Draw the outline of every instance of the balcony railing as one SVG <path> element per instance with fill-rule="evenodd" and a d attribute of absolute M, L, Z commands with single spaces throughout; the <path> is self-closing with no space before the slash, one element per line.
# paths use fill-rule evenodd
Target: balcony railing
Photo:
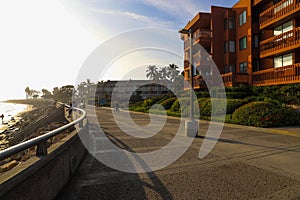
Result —
<path fill-rule="evenodd" d="M 184 48 L 185 50 L 189 48 L 190 46 L 190 42 L 191 41 L 188 40 L 184 41 Z"/>
<path fill-rule="evenodd" d="M 269 25 L 286 17 L 287 16 L 292 14 L 299 10 L 300 8 L 299 0 L 286 0 L 278 3 L 269 8 L 260 14 L 260 27 L 261 29 L 264 28 Z"/>
<path fill-rule="evenodd" d="M 211 31 L 207 29 L 199 29 L 193 33 L 193 39 L 195 45 L 198 42 L 209 42 L 211 38 Z"/>
<path fill-rule="evenodd" d="M 194 78 L 193 82 L 194 80 L 194 87 L 195 89 L 199 89 L 199 88 L 203 89 L 207 88 L 207 87 L 204 80 L 202 76 L 198 75 L 197 75 L 192 78 Z"/>
<path fill-rule="evenodd" d="M 203 38 L 211 38 L 211 30 L 207 29 L 199 29 L 193 33 L 193 37 L 194 39 Z"/>
<path fill-rule="evenodd" d="M 300 82 L 300 63 L 297 63 L 297 64 L 276 68 L 269 69 L 256 72 L 253 72 L 253 85 L 260 86 L 274 85 L 283 84 L 296 83 Z"/>
<path fill-rule="evenodd" d="M 291 50 L 291 49 L 299 47 L 300 41 L 300 27 L 299 27 L 289 31 L 288 31 L 284 33 L 277 36 L 275 36 L 261 42 L 260 45 L 260 58 L 272 55 L 277 53 L 281 53 L 282 51 Z"/>
<path fill-rule="evenodd" d="M 233 85 L 233 72 L 229 72 L 231 73 L 221 74 L 222 79 L 223 79 L 224 86 L 227 87 L 232 87 Z"/>

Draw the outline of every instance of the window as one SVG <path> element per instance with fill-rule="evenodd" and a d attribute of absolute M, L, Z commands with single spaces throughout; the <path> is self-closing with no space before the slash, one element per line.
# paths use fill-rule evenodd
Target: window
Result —
<path fill-rule="evenodd" d="M 229 52 L 234 53 L 235 51 L 235 41 L 229 41 Z"/>
<path fill-rule="evenodd" d="M 225 65 L 225 73 L 234 72 L 235 70 L 235 66 L 231 64 L 228 66 L 229 65 Z"/>
<path fill-rule="evenodd" d="M 243 50 L 247 48 L 247 37 L 246 36 L 244 37 L 239 40 L 240 50 Z"/>
<path fill-rule="evenodd" d="M 225 42 L 224 45 L 224 52 L 227 53 L 228 51 L 228 42 Z"/>
<path fill-rule="evenodd" d="M 229 72 L 228 65 L 225 65 L 224 69 L 225 67 L 225 73 L 228 73 Z"/>
<path fill-rule="evenodd" d="M 229 67 L 229 72 L 235 72 L 235 66 L 231 64 Z"/>
<path fill-rule="evenodd" d="M 259 46 L 259 36 L 258 35 L 254 35 L 253 40 L 253 46 L 254 48 L 258 48 Z"/>
<path fill-rule="evenodd" d="M 240 72 L 243 73 L 247 73 L 247 62 L 244 62 L 240 63 Z"/>
<path fill-rule="evenodd" d="M 278 12 L 279 11 L 292 4 L 293 2 L 293 0 L 288 0 L 283 3 L 274 8 L 274 13 Z"/>
<path fill-rule="evenodd" d="M 227 18 L 225 18 L 224 21 L 224 30 L 228 29 L 227 28 Z"/>
<path fill-rule="evenodd" d="M 274 66 L 275 68 L 280 67 L 291 65 L 293 64 L 292 57 L 292 53 L 291 53 L 289 54 L 288 54 L 280 56 L 274 58 Z"/>
<path fill-rule="evenodd" d="M 239 22 L 240 26 L 246 23 L 246 16 L 247 18 L 246 10 L 242 12 L 239 16 Z"/>
<path fill-rule="evenodd" d="M 233 17 L 229 17 L 228 20 L 228 25 L 229 29 L 234 29 L 235 27 L 235 18 Z"/>
<path fill-rule="evenodd" d="M 289 31 L 293 29 L 293 21 L 288 21 L 290 22 L 284 23 L 285 24 L 279 26 L 275 28 L 274 28 L 273 32 L 274 36 L 276 36 Z"/>

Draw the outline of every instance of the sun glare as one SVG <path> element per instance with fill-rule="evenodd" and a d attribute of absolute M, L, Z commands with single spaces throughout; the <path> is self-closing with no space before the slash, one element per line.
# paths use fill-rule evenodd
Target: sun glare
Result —
<path fill-rule="evenodd" d="M 0 1 L 0 19 L 1 23 L 0 48 L 1 60 L 0 58 L 1 77 L 2 81 L 11 83 L 9 88 L 2 86 L 0 99 L 7 98 L 21 97 L 24 96 L 24 88 L 28 85 L 38 90 L 49 87 L 58 86 L 65 83 L 72 83 L 76 77 L 76 74 L 89 53 L 99 44 L 93 36 L 87 32 L 80 24 L 79 18 L 74 17 L 71 13 L 67 11 L 61 3 L 56 0 L 46 1 L 36 0 L 18 1 L 20 0 Z M 5 97 L 2 96 L 5 92 Z"/>

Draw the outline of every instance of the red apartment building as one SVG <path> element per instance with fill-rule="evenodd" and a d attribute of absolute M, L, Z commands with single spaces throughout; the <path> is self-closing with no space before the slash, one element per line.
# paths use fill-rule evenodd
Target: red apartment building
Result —
<path fill-rule="evenodd" d="M 211 13 L 199 13 L 183 28 L 186 30 L 191 30 L 193 41 L 192 47 L 190 45 L 188 34 L 181 34 L 181 37 L 184 42 L 185 60 L 189 60 L 189 53 L 192 48 L 192 62 L 199 72 L 194 77 L 194 89 L 205 87 L 201 75 L 201 70 L 205 69 L 205 62 L 200 61 L 199 56 L 200 52 L 198 43 L 208 52 L 218 68 L 221 74 L 225 86 L 229 87 L 241 85 L 252 85 L 259 86 L 274 85 L 294 83 L 300 83 L 300 5 L 299 0 L 241 0 L 231 8 L 211 6 Z M 189 64 L 185 62 L 184 70 L 185 79 L 189 81 Z"/>

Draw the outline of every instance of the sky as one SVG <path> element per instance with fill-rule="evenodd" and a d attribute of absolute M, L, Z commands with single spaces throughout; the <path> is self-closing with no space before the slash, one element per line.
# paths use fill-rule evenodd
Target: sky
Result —
<path fill-rule="evenodd" d="M 150 64 L 154 64 L 158 66 L 163 66 L 174 63 L 181 67 L 183 53 L 182 42 L 176 34 L 191 19 L 199 12 L 210 12 L 210 5 L 230 7 L 235 4 L 237 0 L 119 0 L 8 0 L 1 0 L 0 5 L 0 75 L 1 79 L 0 90 L 0 100 L 25 98 L 25 89 L 28 85 L 32 89 L 38 90 L 47 89 L 52 92 L 53 87 L 71 84 L 75 86 L 80 79 L 91 78 L 94 83 L 100 80 L 143 79 L 145 67 Z M 91 54 L 102 61 L 97 61 L 97 69 L 102 69 L 96 73 L 86 73 L 86 76 L 77 74 L 84 74 L 82 69 L 92 58 Z M 151 41 L 160 48 L 141 48 L 141 43 Z M 133 43 L 139 40 L 139 44 Z M 107 65 L 101 65 L 105 61 Z M 153 32 L 153 28 L 158 30 Z"/>

